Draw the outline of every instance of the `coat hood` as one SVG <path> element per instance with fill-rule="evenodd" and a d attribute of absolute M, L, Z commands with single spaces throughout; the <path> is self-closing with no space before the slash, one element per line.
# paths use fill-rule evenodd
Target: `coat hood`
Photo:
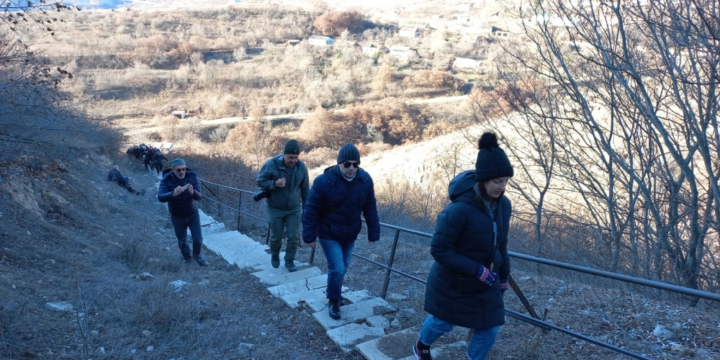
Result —
<path fill-rule="evenodd" d="M 449 197 L 452 202 L 472 202 L 477 196 L 475 191 L 473 188 L 476 183 L 475 172 L 471 170 L 461 173 L 451 180 L 449 187 Z"/>

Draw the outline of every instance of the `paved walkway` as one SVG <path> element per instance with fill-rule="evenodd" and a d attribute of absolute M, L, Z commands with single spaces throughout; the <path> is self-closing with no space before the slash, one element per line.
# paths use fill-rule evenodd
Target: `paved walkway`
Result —
<path fill-rule="evenodd" d="M 365 289 L 350 289 L 343 287 L 343 298 L 346 305 L 341 307 L 341 320 L 334 320 L 329 317 L 325 295 L 327 276 L 318 267 L 312 267 L 305 263 L 296 263 L 301 269 L 291 274 L 284 266 L 275 269 L 270 266 L 269 247 L 256 241 L 237 231 L 228 231 L 222 223 L 218 223 L 211 217 L 200 211 L 205 246 L 232 264 L 249 271 L 264 284 L 272 295 L 281 299 L 290 307 L 296 309 L 307 309 L 325 330 L 327 334 L 346 354 L 358 350 L 366 359 L 377 360 L 414 359 L 411 349 L 417 338 L 417 328 L 410 328 L 394 333 L 388 333 L 390 322 L 386 316 L 395 313 L 397 309 L 380 297 L 374 297 Z M 447 357 L 442 355 L 447 348 L 439 347 L 433 350 L 434 358 L 440 360 Z M 447 347 L 463 346 L 464 344 L 451 344 Z"/>

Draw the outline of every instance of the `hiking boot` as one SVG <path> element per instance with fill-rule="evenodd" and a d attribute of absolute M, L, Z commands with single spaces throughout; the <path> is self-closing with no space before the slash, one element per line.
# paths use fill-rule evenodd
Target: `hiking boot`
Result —
<path fill-rule="evenodd" d="M 297 266 L 294 264 L 294 260 L 286 260 L 285 262 L 285 266 L 288 270 L 290 272 L 294 272 L 298 270 Z"/>
<path fill-rule="evenodd" d="M 185 264 L 190 264 L 192 261 L 193 260 L 192 257 L 188 256 L 186 257 L 184 257 L 183 260 Z"/>
<path fill-rule="evenodd" d="M 194 258 L 194 259 L 199 265 L 200 266 L 204 267 L 208 265 L 207 261 L 200 255 L 196 255 L 192 257 Z"/>
<path fill-rule="evenodd" d="M 333 319 L 338 320 L 341 318 L 340 309 L 340 305 L 338 300 L 329 300 L 329 307 L 328 305 L 329 312 L 329 316 Z"/>
<path fill-rule="evenodd" d="M 432 360 L 432 357 L 430 351 L 430 346 L 423 344 L 419 339 L 413 347 L 413 352 L 415 356 L 416 360 Z"/>
<path fill-rule="evenodd" d="M 271 256 L 271 264 L 273 268 L 277 268 L 280 266 L 280 262 L 279 255 L 273 254 Z"/>

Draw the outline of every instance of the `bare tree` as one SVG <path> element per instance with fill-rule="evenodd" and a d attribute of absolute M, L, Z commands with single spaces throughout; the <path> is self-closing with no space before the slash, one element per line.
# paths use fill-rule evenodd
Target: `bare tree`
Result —
<path fill-rule="evenodd" d="M 524 33 L 533 51 L 533 58 L 516 47 L 503 49 L 527 73 L 547 83 L 547 97 L 557 99 L 551 103 L 540 101 L 526 102 L 515 92 L 505 97 L 520 108 L 521 118 L 533 117 L 553 120 L 553 147 L 560 150 L 552 174 L 573 188 L 573 193 L 589 212 L 584 219 L 576 215 L 576 221 L 589 220 L 609 241 L 612 256 L 605 266 L 617 270 L 636 271 L 647 277 L 673 281 L 692 288 L 711 286 L 704 271 L 717 274 L 717 249 L 707 247 L 717 241 L 720 218 L 720 171 L 717 160 L 720 156 L 720 130 L 717 123 L 720 104 L 717 87 L 720 82 L 720 7 L 712 1 L 699 0 L 619 1 L 582 1 L 545 0 L 526 4 L 518 15 L 524 19 Z M 509 85 L 516 83 L 504 69 L 498 68 L 504 82 Z"/>

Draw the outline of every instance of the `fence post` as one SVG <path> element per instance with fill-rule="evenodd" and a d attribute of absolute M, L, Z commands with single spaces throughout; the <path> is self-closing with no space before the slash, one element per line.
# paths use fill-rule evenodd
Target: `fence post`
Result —
<path fill-rule="evenodd" d="M 400 233 L 400 229 L 396 229 L 396 230 L 392 246 L 391 251 L 388 267 L 389 267 L 386 271 L 383 287 L 381 294 L 381 296 L 384 300 L 386 297 L 390 279 L 391 271 L 393 264 Z"/>
<path fill-rule="evenodd" d="M 241 191 L 239 194 L 238 210 L 237 219 L 237 229 L 239 232 L 240 228 L 241 219 L 242 209 L 242 202 L 243 194 Z"/>
<path fill-rule="evenodd" d="M 223 207 L 218 204 L 218 211 L 221 223 L 223 220 Z M 216 189 L 218 193 L 220 192 L 220 188 L 218 184 L 216 187 Z M 222 202 L 222 199 L 218 196 L 217 195 L 217 200 L 221 202 Z"/>

